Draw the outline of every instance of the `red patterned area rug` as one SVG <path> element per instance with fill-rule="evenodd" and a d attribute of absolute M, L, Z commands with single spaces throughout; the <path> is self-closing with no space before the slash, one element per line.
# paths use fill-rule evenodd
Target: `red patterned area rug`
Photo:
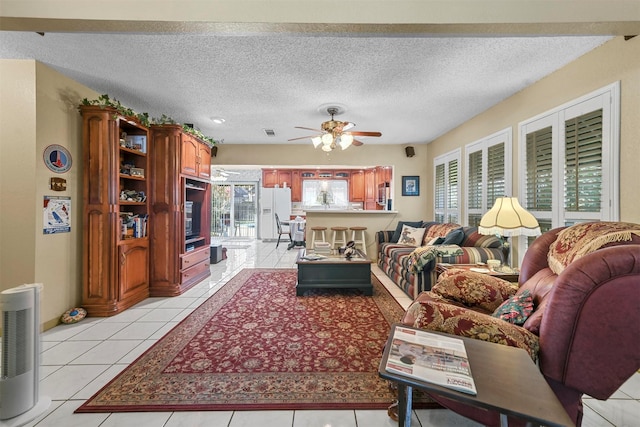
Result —
<path fill-rule="evenodd" d="M 355 290 L 311 290 L 296 298 L 296 269 L 245 269 L 236 276 L 75 412 L 89 412 L 311 409 L 370 409 L 387 408 L 395 397 L 385 380 L 379 378 L 377 371 L 382 352 L 391 324 L 400 320 L 404 312 L 387 290 L 373 276 L 374 294 L 368 297 Z"/>

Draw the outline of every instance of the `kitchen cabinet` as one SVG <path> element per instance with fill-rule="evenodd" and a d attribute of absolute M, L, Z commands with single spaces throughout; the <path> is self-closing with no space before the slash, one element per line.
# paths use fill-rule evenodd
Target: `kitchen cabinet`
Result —
<path fill-rule="evenodd" d="M 300 175 L 302 173 L 298 170 L 291 170 L 291 196 L 292 202 L 302 202 L 302 183 Z"/>
<path fill-rule="evenodd" d="M 392 173 L 392 168 L 389 166 L 377 166 L 376 169 L 376 178 L 377 184 L 387 183 L 391 183 Z"/>
<path fill-rule="evenodd" d="M 278 185 L 278 171 L 275 169 L 262 169 L 262 187 L 267 188 L 274 188 L 277 183 Z"/>
<path fill-rule="evenodd" d="M 292 183 L 292 170 L 288 169 L 289 170 L 278 170 L 278 183 L 280 187 L 280 188 L 291 187 Z"/>
<path fill-rule="evenodd" d="M 351 172 L 350 183 L 350 202 L 365 202 L 365 170 L 355 170 Z"/>
<path fill-rule="evenodd" d="M 292 169 L 262 169 L 262 187 L 267 188 L 275 188 L 277 185 L 279 188 L 290 187 L 292 186 Z"/>
<path fill-rule="evenodd" d="M 372 168 L 365 171 L 365 191 L 364 210 L 376 210 L 378 206 L 377 201 L 376 169 Z"/>

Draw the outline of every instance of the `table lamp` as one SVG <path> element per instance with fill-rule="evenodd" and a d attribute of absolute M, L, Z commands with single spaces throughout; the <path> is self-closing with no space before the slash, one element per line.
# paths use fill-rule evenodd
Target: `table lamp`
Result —
<path fill-rule="evenodd" d="M 534 216 L 523 208 L 516 197 L 500 197 L 496 199 L 494 206 L 482 217 L 478 229 L 479 234 L 488 235 L 496 234 L 503 237 L 516 236 L 539 236 L 541 233 L 538 222 Z M 511 267 L 512 251 L 511 243 L 508 243 L 509 249 L 508 262 Z"/>

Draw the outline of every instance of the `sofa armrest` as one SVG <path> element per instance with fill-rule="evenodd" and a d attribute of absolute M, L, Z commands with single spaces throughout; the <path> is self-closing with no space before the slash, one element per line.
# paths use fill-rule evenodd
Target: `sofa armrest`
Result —
<path fill-rule="evenodd" d="M 376 249 L 376 253 L 380 255 L 380 248 L 382 243 L 388 243 L 392 241 L 392 238 L 395 230 L 381 230 L 383 231 L 378 231 L 375 233 Z"/>
<path fill-rule="evenodd" d="M 540 325 L 540 338 L 544 345 L 540 354 L 541 371 L 549 378 L 599 399 L 606 399 L 629 377 L 640 368 L 640 339 L 640 280 L 640 245 L 629 244 L 600 249 L 573 262 L 556 278 Z"/>
<path fill-rule="evenodd" d="M 476 264 L 480 262 L 485 262 L 489 259 L 496 259 L 506 262 L 506 258 L 502 249 L 503 248 L 495 248 L 475 247 L 461 246 L 462 253 L 452 256 L 443 256 L 438 258 L 437 262 L 453 264 Z"/>
<path fill-rule="evenodd" d="M 385 230 L 381 231 L 377 231 L 375 235 L 377 245 L 378 244 L 390 242 L 391 242 L 394 232 L 394 230 Z"/>

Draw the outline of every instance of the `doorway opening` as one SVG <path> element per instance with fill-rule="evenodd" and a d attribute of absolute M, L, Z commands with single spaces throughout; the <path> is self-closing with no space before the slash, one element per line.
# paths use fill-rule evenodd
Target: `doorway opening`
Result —
<path fill-rule="evenodd" d="M 235 182 L 233 183 L 212 183 L 212 209 L 211 234 L 213 238 L 222 238 L 255 239 L 257 236 L 257 215 L 258 211 L 257 188 L 257 183 L 248 183 Z"/>

